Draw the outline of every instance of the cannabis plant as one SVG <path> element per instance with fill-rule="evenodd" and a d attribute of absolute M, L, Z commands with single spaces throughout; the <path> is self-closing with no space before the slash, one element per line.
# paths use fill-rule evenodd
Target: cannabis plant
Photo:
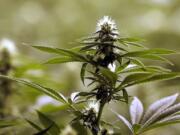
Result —
<path fill-rule="evenodd" d="M 107 104 L 113 101 L 120 102 L 129 103 L 128 87 L 154 81 L 171 79 L 180 77 L 180 73 L 171 71 L 171 70 L 155 65 L 145 65 L 141 59 L 148 59 L 165 62 L 169 64 L 173 64 L 163 56 L 177 53 L 174 51 L 160 48 L 150 49 L 140 44 L 143 40 L 136 38 L 124 37 L 120 34 L 114 21 L 110 17 L 106 16 L 98 21 L 96 31 L 90 35 L 77 41 L 78 46 L 70 49 L 64 49 L 47 46 L 31 46 L 35 48 L 48 53 L 56 54 L 56 56 L 46 61 L 45 64 L 60 64 L 70 62 L 77 62 L 82 63 L 80 74 L 80 77 L 86 89 L 82 91 L 73 92 L 69 98 L 64 96 L 60 93 L 50 88 L 25 80 L 1 75 L 1 77 L 19 82 L 34 88 L 44 93 L 66 105 L 70 111 L 70 112 L 74 114 L 74 119 L 68 124 L 80 123 L 86 130 L 90 131 L 92 135 L 96 135 L 121 134 L 118 132 L 110 132 L 106 125 L 116 128 L 111 122 L 106 122 L 102 117 L 103 111 Z M 137 98 L 135 96 L 130 106 L 131 123 L 115 111 L 108 111 L 115 113 L 119 119 L 125 123 L 134 135 L 138 135 L 146 131 L 162 125 L 171 124 L 179 122 L 180 118 L 178 113 L 180 110 L 179 104 L 174 104 L 178 94 L 168 97 L 167 97 L 152 104 L 144 114 L 142 102 Z M 40 132 L 36 134 L 43 134 L 56 135 L 60 134 L 62 129 L 52 120 L 43 113 L 38 111 L 39 119 L 43 126 L 37 124 L 30 120 L 26 121 Z"/>

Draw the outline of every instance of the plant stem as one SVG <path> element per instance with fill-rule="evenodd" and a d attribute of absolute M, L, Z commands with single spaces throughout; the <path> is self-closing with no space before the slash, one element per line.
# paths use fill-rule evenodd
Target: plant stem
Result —
<path fill-rule="evenodd" d="M 101 103 L 100 105 L 98 114 L 97 119 L 97 123 L 99 126 L 99 124 L 102 114 L 103 109 L 105 105 L 105 103 Z"/>

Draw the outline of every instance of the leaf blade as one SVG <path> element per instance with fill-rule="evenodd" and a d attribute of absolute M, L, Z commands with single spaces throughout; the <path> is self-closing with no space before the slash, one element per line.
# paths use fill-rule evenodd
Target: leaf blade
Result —
<path fill-rule="evenodd" d="M 142 117 L 143 113 L 143 106 L 140 100 L 136 97 L 135 96 L 132 102 L 131 103 L 129 111 L 130 110 L 131 121 L 133 125 L 135 124 L 139 124 L 140 121 Z"/>

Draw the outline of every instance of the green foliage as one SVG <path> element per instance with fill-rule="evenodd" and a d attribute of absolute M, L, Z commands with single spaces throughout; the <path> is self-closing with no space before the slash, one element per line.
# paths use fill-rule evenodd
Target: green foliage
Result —
<path fill-rule="evenodd" d="M 38 116 L 40 121 L 43 125 L 45 128 L 52 127 L 47 131 L 52 135 L 59 135 L 60 131 L 60 129 L 56 123 L 46 116 L 46 115 L 39 111 L 37 111 Z"/>
<path fill-rule="evenodd" d="M 45 135 L 43 134 L 52 135 L 59 135 L 60 133 L 60 129 L 58 125 L 52 120 L 46 116 L 46 115 L 39 111 L 37 111 L 38 117 L 40 122 L 43 126 L 45 128 L 41 128 L 40 126 L 29 120 L 26 120 L 32 127 L 39 131 L 39 132 L 35 134 L 39 135 Z"/>
<path fill-rule="evenodd" d="M 172 124 L 175 124 L 180 123 L 180 115 L 176 112 L 179 112 L 180 110 L 180 105 L 179 103 L 175 104 L 176 99 L 177 101 L 178 94 L 174 94 L 174 95 L 163 98 L 157 101 L 150 105 L 150 107 L 144 112 L 143 106 L 141 102 L 138 98 L 135 97 L 131 103 L 129 110 L 131 117 L 131 122 L 130 122 L 125 118 L 119 114 L 115 112 L 114 112 L 117 116 L 130 130 L 134 135 L 139 135 L 147 131 L 160 127 Z"/>
<path fill-rule="evenodd" d="M 137 38 L 128 38 L 130 37 L 121 38 L 113 21 L 108 17 L 104 17 L 104 20 L 99 22 L 97 26 L 97 31 L 92 35 L 77 43 L 81 45 L 71 49 L 63 49 L 54 47 L 42 46 L 31 46 L 34 48 L 47 53 L 57 55 L 44 63 L 49 64 L 60 64 L 70 62 L 78 62 L 82 64 L 80 75 L 81 80 L 85 86 L 85 78 L 90 83 L 86 86 L 92 86 L 89 91 L 84 91 L 73 93 L 70 98 L 66 98 L 65 96 L 53 89 L 22 79 L 0 75 L 1 78 L 18 82 L 34 88 L 60 102 L 69 109 L 75 117 L 71 122 L 71 124 L 80 123 L 83 128 L 90 130 L 93 135 L 108 135 L 108 128 L 102 126 L 103 120 L 102 116 L 105 105 L 112 101 L 126 102 L 124 103 L 129 104 L 129 98 L 128 87 L 145 83 L 172 79 L 180 77 L 180 72 L 172 72 L 171 70 L 155 65 L 145 65 L 141 58 L 146 59 L 163 61 L 172 64 L 169 60 L 163 57 L 163 56 L 177 53 L 171 50 L 158 48 L 150 49 L 141 45 L 142 40 Z M 132 134 L 137 135 L 154 128 L 175 123 L 179 123 L 179 114 L 175 114 L 179 111 L 179 104 L 174 104 L 177 98 L 177 94 L 158 101 L 151 105 L 148 110 L 144 113 L 144 109 L 140 100 L 135 97 L 130 106 L 130 110 L 131 122 L 119 114 L 113 111 L 124 124 L 128 127 Z M 48 135 L 59 135 L 61 130 L 57 124 L 43 113 L 37 110 L 39 121 L 43 127 L 43 128 L 28 119 L 27 122 L 38 131 L 37 135 L 47 134 Z M 89 106 L 82 109 L 85 103 L 87 103 L 92 100 L 93 105 L 89 102 Z M 113 124 L 108 124 L 114 129 Z M 134 46 L 139 50 L 133 50 Z M 119 134 L 119 131 L 114 133 Z"/>
<path fill-rule="evenodd" d="M 5 128 L 18 125 L 20 123 L 16 121 L 14 121 L 10 120 L 12 121 L 8 120 L 0 120 L 0 129 L 3 128 Z"/>
<path fill-rule="evenodd" d="M 18 82 L 19 83 L 21 83 L 36 89 L 37 90 L 44 93 L 45 94 L 46 94 L 51 97 L 59 101 L 64 103 L 68 103 L 66 98 L 60 93 L 59 93 L 56 91 L 50 88 L 45 87 L 35 83 L 28 81 L 12 77 L 8 77 L 6 76 L 0 75 L 1 78 L 3 78 Z"/>

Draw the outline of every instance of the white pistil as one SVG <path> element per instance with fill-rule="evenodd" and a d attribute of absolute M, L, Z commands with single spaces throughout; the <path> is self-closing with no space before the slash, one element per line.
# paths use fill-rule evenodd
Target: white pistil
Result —
<path fill-rule="evenodd" d="M 116 67 L 115 63 L 111 63 L 113 64 L 109 64 L 108 67 L 110 70 L 110 71 L 115 72 L 116 68 Z"/>
<path fill-rule="evenodd" d="M 99 102 L 95 101 L 90 101 L 88 104 L 87 108 L 85 109 L 88 110 L 92 110 L 92 108 L 94 112 L 97 113 L 98 113 L 99 109 Z"/>
<path fill-rule="evenodd" d="M 98 21 L 96 31 L 100 31 L 104 28 L 108 27 L 109 31 L 114 34 L 115 34 L 114 37 L 114 38 L 117 37 L 117 36 L 119 33 L 117 29 L 115 21 L 113 20 L 108 16 L 104 16 L 103 18 Z"/>

